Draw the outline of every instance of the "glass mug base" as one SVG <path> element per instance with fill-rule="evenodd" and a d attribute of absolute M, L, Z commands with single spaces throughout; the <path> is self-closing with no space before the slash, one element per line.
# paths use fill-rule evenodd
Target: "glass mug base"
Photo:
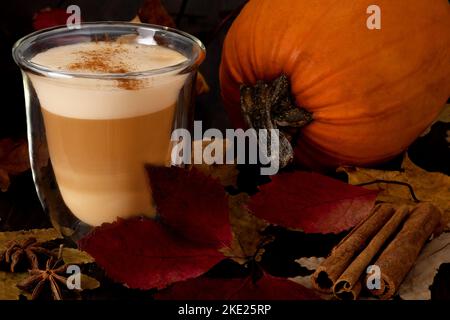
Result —
<path fill-rule="evenodd" d="M 172 130 L 180 128 L 190 129 L 193 122 L 193 100 L 197 68 L 204 58 L 205 50 L 199 40 L 183 32 L 159 26 L 127 23 L 101 22 L 82 24 L 80 29 L 70 30 L 63 26 L 34 33 L 18 41 L 13 48 L 13 55 L 23 74 L 26 103 L 28 135 L 33 176 L 38 195 L 53 224 L 64 236 L 76 241 L 96 226 L 122 218 L 142 215 L 154 218 L 156 211 L 152 202 L 151 191 L 145 166 L 170 166 L 171 138 Z"/>

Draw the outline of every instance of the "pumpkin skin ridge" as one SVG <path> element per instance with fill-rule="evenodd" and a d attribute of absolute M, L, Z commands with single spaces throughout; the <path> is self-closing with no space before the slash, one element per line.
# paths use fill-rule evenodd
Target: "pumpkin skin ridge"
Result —
<path fill-rule="evenodd" d="M 294 155 L 297 164 L 302 165 L 306 165 L 307 168 L 314 170 L 321 171 L 332 168 L 343 166 L 350 166 L 369 167 L 383 162 L 388 161 L 394 158 L 403 152 L 407 150 L 407 146 L 402 149 L 400 153 L 394 152 L 388 153 L 382 158 L 373 159 L 373 157 L 358 157 L 360 158 L 353 157 L 349 157 L 345 155 L 341 155 L 336 152 L 331 153 L 324 151 L 318 146 L 314 145 L 314 151 L 320 153 L 326 159 L 322 161 L 309 162 L 307 165 L 308 162 L 298 159 L 299 157 L 303 159 L 304 155 L 303 150 L 300 151 L 296 149 Z M 308 145 L 309 141 L 306 139 L 302 139 L 300 144 L 304 144 Z M 327 162 L 332 162 L 333 164 L 331 167 Z"/>
<path fill-rule="evenodd" d="M 257 78 L 259 77 L 255 74 L 255 70 L 257 70 L 256 65 L 257 65 L 256 56 L 252 53 L 256 50 L 254 48 L 255 46 L 254 37 L 250 37 L 249 42 L 248 40 L 250 55 L 253 57 L 249 60 L 250 68 L 247 69 L 251 72 L 251 77 L 253 78 Z M 251 30 L 252 28 L 253 30 L 255 26 L 258 19 L 258 15 L 254 15 L 250 21 L 249 21 Z M 262 2 L 259 4 L 261 5 L 264 3 Z M 246 70 L 242 68 L 241 68 L 241 70 Z"/>
<path fill-rule="evenodd" d="M 234 78 L 238 78 L 240 77 L 239 75 L 243 72 L 242 70 L 242 66 L 238 63 L 239 64 L 229 65 L 228 68 L 229 72 L 231 72 L 231 76 Z M 234 55 L 237 53 L 231 53 Z M 239 61 L 237 58 L 236 61 Z"/>
<path fill-rule="evenodd" d="M 365 157 L 360 154 L 351 156 L 351 155 L 341 152 L 339 147 L 335 148 L 331 152 L 329 147 L 323 145 L 329 143 L 329 141 L 323 138 L 316 132 L 311 133 L 310 130 L 314 130 L 314 122 L 311 125 L 307 127 L 301 132 L 301 136 L 297 142 L 297 144 L 302 144 L 298 142 L 301 142 L 309 144 L 313 144 L 315 149 L 319 152 L 325 154 L 330 157 L 334 157 L 343 161 L 348 165 L 363 165 L 376 164 L 380 161 L 374 160 L 374 155 L 367 156 Z M 413 142 L 414 138 L 411 142 L 406 142 L 402 145 L 398 147 L 398 149 L 390 152 L 384 151 L 384 161 L 390 160 L 399 154 L 407 150 L 409 145 Z M 428 126 L 422 126 L 414 131 L 424 132 Z M 319 139 L 322 143 L 315 142 L 313 138 Z M 339 142 L 335 142 L 336 145 L 339 145 Z M 375 159 L 381 158 L 378 155 Z"/>
<path fill-rule="evenodd" d="M 312 105 L 305 103 L 297 103 L 297 105 L 302 107 L 315 114 L 323 112 L 327 108 L 333 109 L 341 105 L 346 104 L 352 102 L 357 102 L 361 98 L 356 96 L 351 100 L 347 100 L 333 101 L 323 105 Z M 394 103 L 390 106 L 387 105 L 383 110 L 379 110 L 375 113 L 370 113 L 370 109 L 363 110 L 365 113 L 358 114 L 353 116 L 353 118 L 357 119 L 362 116 L 370 117 L 371 119 L 366 119 L 368 123 L 373 119 L 384 118 L 383 116 L 388 116 L 388 111 L 395 112 L 392 107 L 396 105 L 402 103 L 400 102 Z M 403 75 L 396 80 L 397 83 L 400 83 L 404 80 L 416 74 L 420 74 L 421 69 L 417 68 L 416 70 L 413 70 L 409 73 Z M 338 118 L 334 118 L 329 122 L 324 118 L 319 115 L 314 119 L 323 123 L 331 123 L 335 121 L 341 121 L 342 119 Z M 302 92 L 297 91 L 292 93 L 294 97 L 300 100 L 305 100 L 311 97 L 311 95 L 305 99 L 304 95 L 304 91 Z M 374 94 L 378 91 L 387 90 L 383 87 L 372 88 L 367 95 Z M 450 77 L 448 76 L 446 77 L 442 77 L 435 81 L 436 83 L 445 82 L 449 82 Z M 353 121 L 352 117 L 347 116 L 345 120 L 350 120 L 347 122 L 342 122 L 342 124 L 348 124 L 359 123 Z M 425 92 L 429 88 L 424 87 L 422 91 L 411 93 L 415 95 L 410 98 L 417 96 L 420 93 Z M 428 66 L 423 66 L 424 69 Z M 441 104 L 444 105 L 445 101 Z M 450 91 L 450 85 L 449 87 L 449 93 Z"/>
<path fill-rule="evenodd" d="M 352 117 L 346 117 L 345 119 L 337 118 L 325 118 L 319 115 L 324 111 L 319 107 L 321 109 L 313 110 L 316 108 L 311 108 L 302 105 L 305 109 L 313 113 L 315 122 L 323 124 L 343 125 L 356 124 L 360 124 L 369 123 L 375 120 L 382 120 L 388 118 L 394 114 L 402 111 L 393 107 L 395 107 L 403 102 L 397 102 L 392 104 L 385 110 L 380 110 L 375 113 L 367 113 L 356 115 Z M 419 91 L 411 95 L 407 100 L 413 100 L 423 91 Z M 349 102 L 334 103 L 333 107 L 335 107 L 347 103 Z M 437 118 L 440 112 L 440 111 L 432 117 Z M 427 87 L 422 90 L 427 92 Z M 443 107 L 445 105 L 445 101 L 442 104 Z M 362 115 L 365 118 L 361 118 Z"/>
<path fill-rule="evenodd" d="M 322 136 L 323 126 L 328 124 L 320 119 L 312 123 L 307 127 L 302 130 L 302 139 L 308 139 L 311 143 L 314 142 L 315 147 L 322 152 L 327 153 L 331 155 L 330 150 L 328 146 L 331 142 L 330 141 L 331 138 L 325 134 L 325 136 Z M 368 161 L 374 157 L 372 156 L 368 156 L 364 158 L 360 155 L 356 156 L 349 156 L 348 154 L 341 152 L 339 148 L 336 148 L 333 152 L 333 154 L 340 158 L 366 160 Z M 409 126 L 408 130 L 417 131 L 421 133 L 425 131 L 428 125 L 422 125 L 418 123 L 414 123 Z M 412 139 L 404 143 L 403 145 L 399 146 L 398 151 L 394 151 L 390 154 L 398 154 L 407 149 L 407 147 L 416 139 Z M 335 127 L 340 126 L 347 126 L 349 123 L 339 123 L 334 122 L 329 123 Z M 437 118 L 438 114 L 428 117 L 433 120 L 428 121 L 430 123 Z M 374 119 L 370 119 L 365 122 L 372 122 Z M 314 141 L 314 137 L 321 142 Z M 359 122 L 358 125 L 363 125 L 364 123 Z M 379 116 L 385 116 L 382 112 Z M 338 145 L 339 141 L 333 141 Z M 320 130 L 315 128 L 321 126 Z M 384 154 L 388 151 L 383 150 Z M 384 140 L 381 136 L 380 140 Z"/>
<path fill-rule="evenodd" d="M 402 43 L 398 41 L 404 39 L 401 35 L 395 38 L 394 38 L 387 42 L 385 42 L 381 45 L 369 51 L 364 53 L 365 55 L 356 60 L 353 60 L 351 65 L 339 66 L 334 69 L 329 73 L 315 79 L 311 80 L 311 83 L 304 86 L 301 91 L 293 92 L 293 96 L 298 96 L 330 79 L 330 78 L 337 77 L 342 73 L 350 69 L 354 68 L 355 63 L 360 63 L 372 58 L 372 54 L 377 52 L 390 46 L 400 46 Z M 427 30 L 423 28 L 417 28 L 416 32 L 423 33 Z M 437 22 L 431 22 L 424 27 L 434 26 Z M 410 75 L 405 75 L 401 78 L 405 78 Z M 418 72 L 416 69 L 412 72 Z"/>
<path fill-rule="evenodd" d="M 330 9 L 331 7 L 336 5 L 340 0 L 335 0 L 330 8 L 325 9 L 323 13 L 318 15 L 314 22 L 311 25 L 308 32 L 306 32 L 306 34 L 305 38 L 298 40 L 298 41 L 302 43 L 306 43 L 308 39 L 314 36 L 314 32 L 315 28 L 320 22 L 323 18 L 327 16 L 332 10 Z M 283 65 L 282 70 L 282 72 L 286 74 L 289 78 L 290 79 L 292 74 L 288 74 L 291 72 L 287 72 L 284 70 L 287 70 L 286 65 L 289 61 L 288 58 Z M 295 64 L 297 64 L 299 58 L 304 50 L 303 48 L 298 50 L 300 51 L 297 53 L 297 57 L 295 59 Z M 284 33 L 286 35 L 287 33 L 288 32 Z M 274 80 L 273 78 L 271 81 Z M 253 84 L 250 85 L 254 85 L 254 82 Z"/>
<path fill-rule="evenodd" d="M 395 9 L 389 17 L 394 28 L 394 35 L 369 37 L 370 45 L 374 40 L 374 44 L 364 48 L 362 56 L 359 51 L 353 54 L 344 54 L 344 59 L 331 59 L 331 68 L 336 70 L 330 72 L 328 68 L 323 68 L 323 61 L 312 58 L 313 65 L 309 69 L 307 75 L 301 74 L 299 70 L 295 68 L 288 70 L 291 65 L 296 65 L 302 57 L 309 59 L 308 50 L 303 50 L 310 45 L 303 40 L 313 37 L 315 32 L 332 35 L 334 31 L 314 30 L 311 37 L 311 24 L 302 24 L 299 20 L 300 28 L 305 27 L 308 31 L 302 33 L 302 37 L 298 39 L 299 44 L 282 44 L 293 52 L 294 56 L 279 62 L 271 61 L 275 66 L 267 65 L 269 71 L 264 72 L 265 76 L 260 80 L 268 81 L 267 73 L 272 77 L 276 77 L 278 72 L 287 74 L 290 79 L 294 78 L 296 83 L 300 78 L 304 78 L 314 85 L 305 87 L 306 81 L 300 80 L 304 87 L 292 85 L 294 98 L 298 105 L 314 113 L 315 122 L 310 125 L 312 129 L 315 123 L 335 126 L 331 132 L 343 132 L 344 136 L 338 138 L 346 139 L 345 135 L 349 135 L 351 131 L 344 128 L 346 124 L 355 122 L 368 125 L 367 131 L 376 130 L 379 134 L 385 131 L 383 122 L 378 125 L 371 124 L 374 119 L 390 119 L 392 113 L 393 120 L 387 122 L 387 135 L 392 136 L 393 143 L 387 143 L 387 150 L 377 150 L 380 146 L 371 147 L 371 138 L 363 142 L 367 144 L 366 151 L 361 154 L 352 154 L 352 147 L 348 143 L 343 149 L 338 145 L 330 149 L 327 145 L 324 149 L 321 144 L 313 144 L 312 157 L 318 160 L 323 152 L 327 152 L 329 158 L 335 158 L 328 164 L 332 166 L 339 162 L 339 158 L 345 158 L 344 162 L 351 158 L 358 162 L 362 159 L 371 163 L 378 163 L 394 156 L 408 147 L 407 143 L 414 140 L 413 136 L 417 136 L 425 130 L 428 124 L 424 124 L 420 117 L 422 113 L 428 122 L 437 115 L 450 94 L 450 77 L 444 74 L 450 74 L 450 69 L 444 60 L 449 60 L 450 54 L 449 47 L 450 43 L 448 30 L 450 25 L 446 18 L 450 16 L 450 8 L 448 2 L 440 1 L 432 1 L 426 2 L 413 0 L 398 2 L 381 1 L 380 6 L 385 10 Z M 339 86 L 339 82 L 347 77 L 361 73 L 359 69 L 349 64 L 350 72 L 343 78 L 341 74 L 333 73 L 344 66 L 345 57 L 358 57 L 362 60 L 371 60 L 371 57 L 366 57 L 368 51 L 375 51 L 380 47 L 384 46 L 389 42 L 400 49 L 392 49 L 382 56 L 384 62 L 376 63 L 374 68 L 369 69 L 369 73 L 378 70 L 383 71 L 379 68 L 389 68 L 389 59 L 394 59 L 391 63 L 394 68 L 386 77 L 381 73 L 381 80 L 367 80 L 368 84 L 399 83 L 401 78 L 407 78 L 414 74 L 418 74 L 410 79 L 406 79 L 405 84 L 400 84 L 394 89 L 393 93 L 385 92 L 380 93 L 380 97 L 368 97 L 369 101 L 381 101 L 383 107 L 387 102 L 391 105 L 384 108 L 376 108 L 372 111 L 371 102 L 366 106 L 360 102 L 362 100 L 361 96 L 370 96 L 362 91 L 367 82 L 362 81 L 357 85 L 355 93 L 350 96 L 350 100 L 343 98 L 346 94 L 341 95 Z M 234 119 L 232 122 L 242 127 L 242 122 L 236 109 L 237 98 L 235 88 L 239 85 L 239 81 L 247 83 L 251 83 L 248 78 L 248 69 L 240 73 L 236 69 L 236 65 L 245 69 L 246 61 L 251 61 L 245 52 L 246 45 L 239 42 L 239 36 L 234 34 L 232 47 L 227 47 L 227 43 L 223 46 L 231 52 L 239 53 L 239 60 L 229 61 L 226 55 L 221 58 L 230 66 L 221 70 L 221 83 L 226 82 L 223 85 L 222 96 L 229 109 L 234 108 L 231 114 Z M 319 100 L 308 97 L 304 100 L 303 93 L 309 94 L 310 88 L 323 85 L 324 81 L 310 76 L 316 74 L 328 75 L 337 79 L 329 83 L 338 86 L 330 95 L 324 97 L 329 101 L 337 101 L 345 107 L 351 109 L 353 104 L 357 104 L 354 111 L 349 110 L 348 115 L 345 110 L 340 117 L 338 107 L 334 114 L 324 109 L 317 111 L 314 102 L 323 102 L 321 95 Z M 308 1 L 300 0 L 291 2 L 281 1 L 282 5 L 289 5 L 293 11 L 301 11 L 302 6 L 310 5 Z M 406 47 L 410 49 L 414 47 L 414 42 L 422 44 L 418 52 L 414 51 L 411 59 L 405 51 L 405 61 L 395 59 L 401 59 L 401 48 Z M 365 37 L 361 30 L 356 30 L 355 33 L 360 35 L 339 36 L 338 39 L 349 40 L 359 37 Z M 413 24 L 413 31 L 418 34 L 411 34 L 411 38 L 405 31 L 411 21 L 418 22 Z M 272 15 L 275 21 L 283 22 L 276 17 L 277 12 L 273 11 L 264 13 L 265 19 Z M 429 58 L 431 54 L 435 54 L 437 58 L 436 62 L 420 61 L 425 57 Z M 322 50 L 315 39 L 312 43 L 313 47 L 326 54 L 326 49 Z M 396 15 L 400 15 L 400 20 L 403 26 L 398 27 L 394 24 Z M 409 6 L 407 15 L 401 16 L 403 4 Z M 409 88 L 414 89 L 406 92 L 412 97 L 403 97 L 399 93 Z M 309 136 L 310 130 L 306 127 L 300 137 Z M 326 10 L 319 8 L 322 12 L 315 17 L 316 19 L 333 7 L 329 6 Z M 414 129 L 406 128 L 406 132 L 402 132 L 402 126 L 409 126 L 414 125 Z M 273 9 L 275 5 L 269 6 L 269 2 L 262 0 L 266 4 L 265 8 Z M 417 8 L 426 7 L 431 9 L 423 13 Z M 427 45 L 427 31 L 433 40 Z M 415 112 L 420 111 L 414 116 L 408 116 L 408 111 Z M 255 1 L 251 0 L 246 6 L 246 9 L 251 10 L 250 5 Z M 393 121 L 398 121 L 399 128 L 397 132 Z M 265 29 L 259 25 L 259 29 L 252 31 L 257 33 Z M 424 17 L 416 20 L 415 16 L 424 13 Z M 399 96 L 389 103 L 390 98 L 394 94 Z M 337 47 L 335 42 L 330 48 L 346 48 L 345 46 Z M 287 15 L 286 18 L 291 26 L 293 20 Z M 336 103 L 330 103 L 330 109 L 336 108 Z M 345 9 L 347 15 L 353 14 L 350 9 Z M 321 7 L 321 3 L 315 1 L 315 6 Z M 400 67 L 395 67 L 396 61 L 400 61 Z M 363 130 L 361 125 L 354 127 L 358 130 Z M 425 71 L 430 66 L 435 71 Z M 312 73 L 318 66 L 320 72 Z M 420 74 L 420 69 L 425 69 L 424 75 Z M 240 33 L 245 33 L 245 29 L 238 29 Z M 364 150 L 364 146 L 359 146 L 357 150 Z M 401 39 L 400 43 L 395 43 L 395 39 Z M 413 83 L 421 83 L 415 88 Z M 270 42 L 270 33 L 266 41 Z M 333 43 L 334 39 L 330 38 L 329 42 Z M 329 47 L 328 41 L 323 45 Z M 326 1 L 328 4 L 337 2 Z M 408 39 L 403 40 L 402 34 Z M 265 71 L 258 67 L 259 72 Z M 434 16 L 437 10 L 442 10 Z M 283 34 L 277 31 L 273 34 Z M 309 55 L 315 52 L 309 50 Z M 293 90 L 301 88 L 300 92 Z M 351 1 L 344 1 L 344 5 Z M 332 21 L 326 25 L 333 25 Z M 417 97 L 417 102 L 412 98 Z M 256 52 L 252 49 L 252 55 Z M 377 59 L 377 53 L 373 59 Z M 343 24 L 347 21 L 345 17 Z M 339 127 L 344 127 L 343 131 Z M 308 140 L 306 144 L 311 144 Z M 443 98 L 445 92 L 446 98 Z M 364 136 L 368 135 L 366 131 Z M 274 57 L 273 53 L 270 57 Z M 318 94 L 314 92 L 310 94 Z M 330 139 L 334 138 L 326 136 Z"/>
<path fill-rule="evenodd" d="M 256 79 L 260 79 L 262 75 L 261 69 L 260 67 L 262 62 L 260 61 L 259 60 L 259 56 L 256 48 L 258 47 L 258 40 L 255 36 L 251 36 L 250 39 L 249 44 L 251 44 L 250 50 L 253 57 L 251 60 L 254 65 L 252 69 L 253 75 L 252 73 L 252 77 Z M 269 3 L 265 2 L 260 2 L 260 6 L 258 10 L 259 11 L 264 11 L 265 7 L 269 5 Z M 261 19 L 261 15 L 254 15 L 254 20 L 252 21 L 256 24 L 258 24 L 259 20 Z"/>

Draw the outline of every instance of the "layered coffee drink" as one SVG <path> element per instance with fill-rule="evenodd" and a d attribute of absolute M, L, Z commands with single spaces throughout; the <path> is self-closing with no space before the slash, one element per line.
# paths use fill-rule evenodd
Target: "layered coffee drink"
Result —
<path fill-rule="evenodd" d="M 50 158 L 61 195 L 66 205 L 77 218 L 86 223 L 94 226 L 113 221 L 118 217 L 126 218 L 136 215 L 154 216 L 155 212 L 148 177 L 145 170 L 146 165 L 164 166 L 170 164 L 171 136 L 176 106 L 180 90 L 186 81 L 186 76 L 178 73 L 176 69 L 144 77 L 139 76 L 114 78 L 114 74 L 135 73 L 175 66 L 186 61 L 186 57 L 174 50 L 162 46 L 120 42 L 106 42 L 98 41 L 52 48 L 33 57 L 32 62 L 51 69 L 74 74 L 80 73 L 80 77 L 49 78 L 31 74 L 29 76 L 41 105 Z M 112 74 L 107 77 L 85 77 L 86 74 Z"/>

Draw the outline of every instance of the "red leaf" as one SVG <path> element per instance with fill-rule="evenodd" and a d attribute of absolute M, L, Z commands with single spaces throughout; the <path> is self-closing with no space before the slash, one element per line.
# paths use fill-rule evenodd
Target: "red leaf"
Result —
<path fill-rule="evenodd" d="M 165 300 L 320 300 L 320 298 L 311 290 L 286 279 L 273 277 L 269 275 L 265 275 L 254 284 L 251 278 L 218 279 L 202 277 L 177 283 L 170 287 L 162 291 L 158 292 L 155 296 L 156 299 Z"/>
<path fill-rule="evenodd" d="M 152 194 L 163 223 L 164 223 L 190 240 L 195 242 L 223 247 L 228 246 L 232 238 L 231 227 L 229 222 L 228 207 L 228 201 L 222 185 L 219 184 L 217 180 L 211 178 L 203 174 L 195 168 L 191 168 L 189 171 L 178 168 L 152 167 L 148 169 L 152 191 Z"/>
<path fill-rule="evenodd" d="M 261 186 L 261 191 L 250 199 L 249 208 L 256 216 L 266 220 L 270 223 L 294 229 L 300 229 L 308 233 L 339 233 L 354 226 L 369 214 L 375 202 L 377 192 L 360 187 L 350 185 L 331 178 L 314 173 L 297 171 L 290 173 L 283 173 L 273 177 L 271 183 Z"/>
<path fill-rule="evenodd" d="M 228 216 L 228 204 L 224 190 L 216 181 L 204 176 L 195 169 L 189 171 L 179 168 L 149 168 L 153 195 L 161 217 L 155 220 L 143 219 L 120 220 L 112 224 L 104 224 L 78 243 L 80 248 L 91 254 L 99 265 L 103 267 L 111 278 L 126 284 L 130 287 L 143 289 L 162 288 L 171 283 L 199 276 L 225 257 L 218 250 L 230 245 L 232 236 Z"/>
<path fill-rule="evenodd" d="M 60 25 L 65 25 L 70 14 L 67 13 L 65 9 L 57 8 L 46 8 L 34 14 L 33 21 L 33 26 L 34 30 L 39 30 Z"/>
<path fill-rule="evenodd" d="M 214 247 L 203 246 L 190 242 L 170 231 L 162 225 L 153 220 L 136 218 L 129 220 L 121 220 L 112 224 L 102 226 L 93 233 L 80 241 L 80 248 L 90 253 L 99 265 L 103 267 L 111 278 L 127 285 L 132 288 L 146 289 L 166 287 L 170 283 L 187 279 L 201 275 L 224 258 L 222 254 Z"/>

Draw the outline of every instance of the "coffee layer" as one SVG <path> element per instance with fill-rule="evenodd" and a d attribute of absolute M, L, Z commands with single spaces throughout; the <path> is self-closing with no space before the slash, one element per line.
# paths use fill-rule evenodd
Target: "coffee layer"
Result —
<path fill-rule="evenodd" d="M 81 119 L 119 119 L 140 116 L 161 110 L 175 103 L 186 79 L 186 75 L 179 75 L 180 70 L 175 70 L 170 72 L 142 78 L 125 78 L 116 80 L 94 79 L 79 77 L 46 77 L 29 74 L 30 78 L 36 91 L 41 104 L 49 112 L 66 117 Z M 163 47 L 124 43 L 90 42 L 74 45 L 70 45 L 52 48 L 35 56 L 33 62 L 55 70 L 95 74 L 133 72 L 158 69 L 176 65 L 186 60 L 184 56 L 173 50 Z"/>
<path fill-rule="evenodd" d="M 133 118 L 106 120 L 90 120 L 69 118 L 53 114 L 44 110 L 43 115 L 45 124 L 50 155 L 58 186 L 65 203 L 74 214 L 81 220 L 91 225 L 99 225 L 104 222 L 113 222 L 118 217 L 126 218 L 139 214 L 151 216 L 155 213 L 152 203 L 151 192 L 145 167 L 146 164 L 161 166 L 167 165 L 170 161 L 170 137 L 175 106 L 171 106 L 158 112 Z"/>

